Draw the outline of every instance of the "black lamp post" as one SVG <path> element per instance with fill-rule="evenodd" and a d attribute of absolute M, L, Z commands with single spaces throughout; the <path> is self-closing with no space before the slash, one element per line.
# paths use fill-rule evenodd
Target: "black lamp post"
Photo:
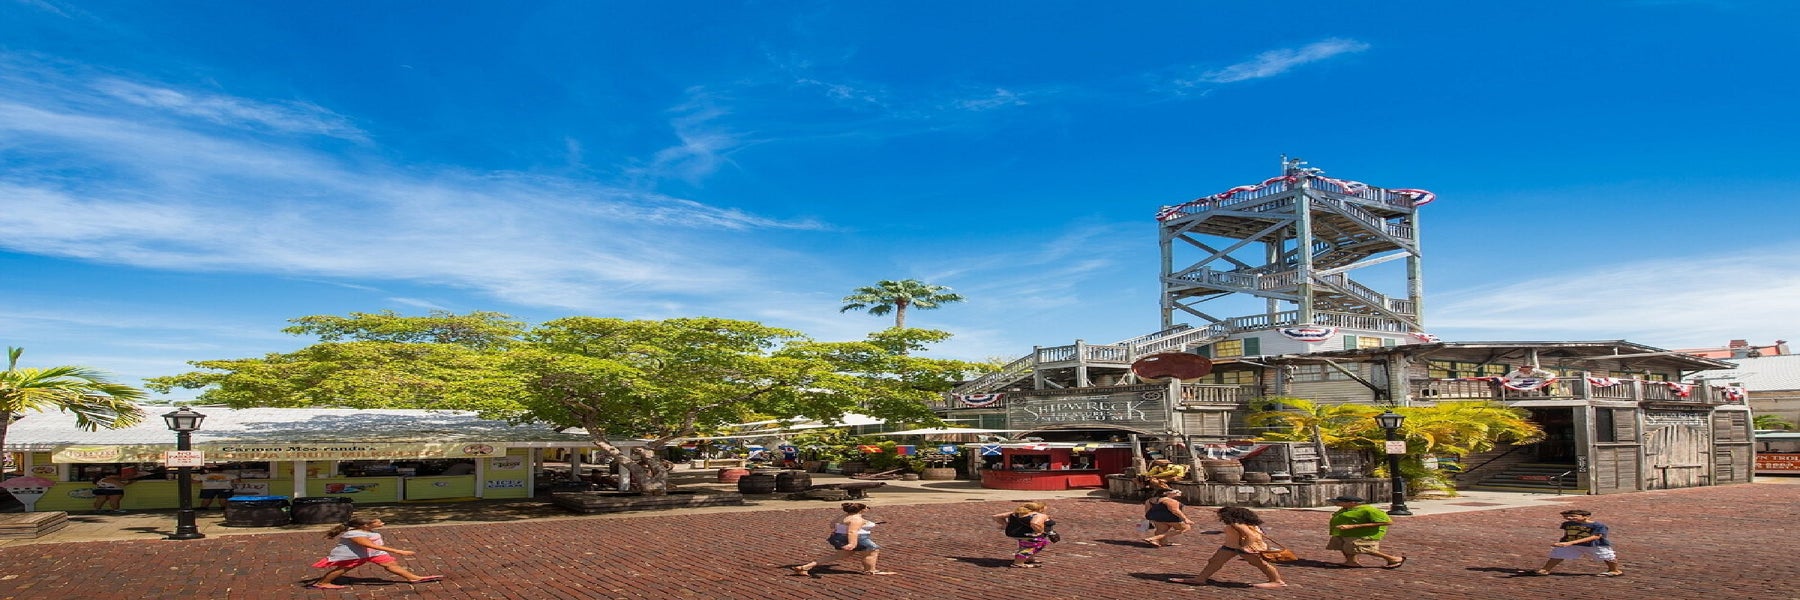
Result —
<path fill-rule="evenodd" d="M 198 532 L 195 520 L 195 512 L 192 506 L 190 468 L 186 466 L 177 467 L 179 506 L 177 526 L 175 532 L 164 539 L 184 540 L 205 538 L 204 534 Z M 177 433 L 177 451 L 191 451 L 191 433 L 200 429 L 200 424 L 206 416 L 193 411 L 187 407 L 183 407 L 176 411 L 162 415 L 167 427 Z"/>
<path fill-rule="evenodd" d="M 1394 412 L 1390 409 L 1374 417 L 1385 432 L 1388 443 L 1387 453 L 1392 492 L 1391 503 L 1387 514 L 1394 515 L 1408 516 L 1412 514 L 1405 505 L 1406 491 L 1405 481 L 1401 471 L 1400 458 L 1404 451 L 1404 446 L 1399 446 L 1397 451 L 1394 442 L 1399 441 L 1398 432 L 1405 420 L 1405 416 Z"/>

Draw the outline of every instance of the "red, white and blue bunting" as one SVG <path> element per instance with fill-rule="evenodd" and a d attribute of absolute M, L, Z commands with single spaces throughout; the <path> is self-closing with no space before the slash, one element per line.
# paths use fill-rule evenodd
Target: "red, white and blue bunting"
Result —
<path fill-rule="evenodd" d="M 1438 336 L 1424 332 L 1410 332 L 1409 336 L 1421 343 L 1437 343 L 1442 341 Z"/>
<path fill-rule="evenodd" d="M 1214 202 L 1226 200 L 1240 193 L 1245 193 L 1259 190 L 1278 182 L 1290 184 L 1298 180 L 1296 176 L 1278 176 L 1267 179 L 1258 184 L 1237 186 L 1220 193 L 1195 199 L 1179 205 L 1165 206 L 1158 211 L 1156 218 L 1160 221 L 1165 221 L 1184 216 L 1182 210 L 1187 208 L 1207 205 Z"/>
<path fill-rule="evenodd" d="M 1747 395 L 1745 388 L 1737 385 L 1729 386 L 1713 386 L 1723 391 L 1721 392 L 1725 402 L 1742 404 L 1745 400 Z"/>
<path fill-rule="evenodd" d="M 1606 377 L 1587 377 L 1586 379 L 1594 388 L 1606 388 L 1615 386 L 1624 382 L 1618 378 Z"/>
<path fill-rule="evenodd" d="M 1003 399 L 1004 394 L 1000 393 L 994 393 L 990 394 L 976 394 L 958 395 L 957 398 L 965 407 L 985 407 L 996 403 Z"/>
<path fill-rule="evenodd" d="M 1509 389 L 1525 391 L 1540 389 L 1548 386 L 1552 383 L 1557 380 L 1557 377 L 1528 377 L 1508 378 L 1503 376 L 1492 378 L 1503 386 Z"/>
<path fill-rule="evenodd" d="M 1287 337 L 1299 341 L 1313 343 L 1328 341 L 1337 335 L 1339 328 L 1335 327 L 1295 327 L 1291 328 L 1279 328 L 1278 332 Z"/>
<path fill-rule="evenodd" d="M 1691 390 L 1693 386 L 1690 384 L 1683 384 L 1675 382 L 1654 382 L 1670 388 L 1676 397 L 1683 398 L 1688 398 L 1691 394 Z"/>
<path fill-rule="evenodd" d="M 1237 186 L 1220 193 L 1195 199 L 1178 205 L 1163 206 L 1156 214 L 1157 221 L 1167 221 L 1184 216 L 1184 209 L 1202 206 L 1228 199 L 1238 194 L 1257 191 L 1279 182 L 1290 185 L 1298 180 L 1298 176 L 1278 176 L 1267 179 L 1258 184 Z M 1403 188 L 1389 190 L 1412 199 L 1414 208 L 1425 205 L 1435 200 L 1435 193 L 1420 189 Z M 1336 184 L 1348 194 L 1359 195 L 1371 187 L 1358 181 L 1342 180 L 1315 175 L 1314 178 Z"/>

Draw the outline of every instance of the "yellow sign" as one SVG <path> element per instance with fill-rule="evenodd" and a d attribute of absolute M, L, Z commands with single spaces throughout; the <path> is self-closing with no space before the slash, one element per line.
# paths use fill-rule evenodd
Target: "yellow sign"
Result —
<path fill-rule="evenodd" d="M 195 445 L 195 450 L 203 452 L 206 460 L 216 462 L 330 460 L 397 460 L 489 457 L 504 453 L 506 445 L 494 443 L 224 443 Z M 57 448 L 51 455 L 52 463 L 116 463 L 161 462 L 165 453 L 174 450 L 172 445 L 66 446 Z"/>

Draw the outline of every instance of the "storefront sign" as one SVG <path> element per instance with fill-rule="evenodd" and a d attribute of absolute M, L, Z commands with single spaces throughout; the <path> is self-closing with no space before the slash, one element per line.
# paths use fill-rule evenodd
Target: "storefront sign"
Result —
<path fill-rule="evenodd" d="M 1760 472 L 1800 473 L 1800 453 L 1757 453 L 1755 459 L 1755 470 Z"/>
<path fill-rule="evenodd" d="M 1051 394 L 1035 395 L 1030 392 L 1015 392 L 1009 401 L 1007 409 L 1008 428 L 1019 429 L 1071 424 L 1108 424 L 1127 427 L 1159 429 L 1165 428 L 1168 414 L 1164 392 L 1159 388 L 1154 390 L 1122 392 L 1104 395 Z"/>
<path fill-rule="evenodd" d="M 505 450 L 504 444 L 471 443 L 347 443 L 343 444 L 198 444 L 196 450 L 204 453 L 206 460 L 221 462 L 329 460 L 389 460 L 471 458 L 488 457 Z M 164 452 L 173 451 L 172 445 L 129 445 L 125 446 L 66 446 L 57 448 L 52 454 L 52 463 L 112 463 L 161 462 Z"/>
<path fill-rule="evenodd" d="M 170 467 L 204 467 L 206 461 L 204 453 L 199 451 L 187 450 L 189 451 L 168 451 L 164 453 L 164 465 Z"/>

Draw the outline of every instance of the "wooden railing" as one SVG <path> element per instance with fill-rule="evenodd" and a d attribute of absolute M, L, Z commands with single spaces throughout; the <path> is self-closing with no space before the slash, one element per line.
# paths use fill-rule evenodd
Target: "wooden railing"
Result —
<path fill-rule="evenodd" d="M 1687 397 L 1680 396 L 1677 389 L 1657 381 L 1622 380 L 1616 385 L 1600 387 L 1583 378 L 1562 378 L 1543 388 L 1535 390 L 1512 390 L 1489 381 L 1475 380 L 1415 380 L 1409 384 L 1411 397 L 1416 400 L 1495 400 L 1504 402 L 1559 399 L 1604 400 L 1641 402 L 1646 401 L 1721 404 L 1729 403 L 1720 391 L 1701 385 L 1689 386 Z"/>

